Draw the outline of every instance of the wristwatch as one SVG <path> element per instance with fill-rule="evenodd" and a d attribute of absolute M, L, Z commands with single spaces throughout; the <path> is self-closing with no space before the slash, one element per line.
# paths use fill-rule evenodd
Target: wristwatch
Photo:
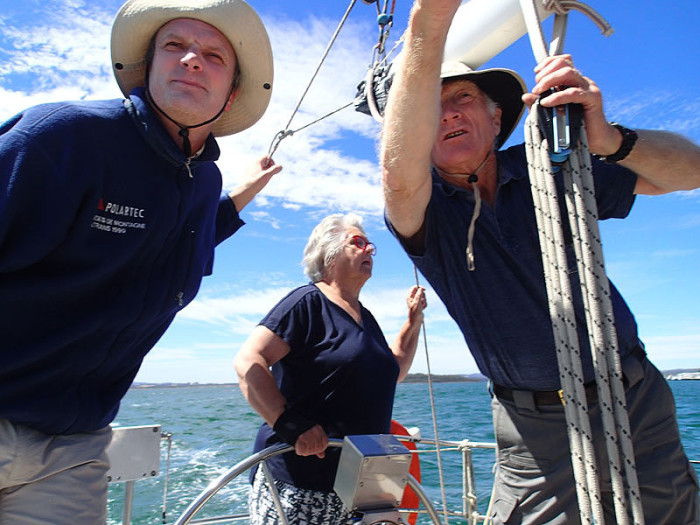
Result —
<path fill-rule="evenodd" d="M 609 164 L 615 164 L 627 157 L 632 150 L 638 138 L 638 134 L 633 130 L 625 127 L 615 122 L 610 122 L 610 124 L 618 130 L 622 136 L 622 142 L 618 150 L 613 154 L 606 156 L 597 155 L 598 158 Z"/>

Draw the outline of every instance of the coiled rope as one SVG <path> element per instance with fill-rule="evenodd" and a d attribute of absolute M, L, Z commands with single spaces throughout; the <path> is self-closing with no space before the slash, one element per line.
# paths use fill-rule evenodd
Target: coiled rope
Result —
<path fill-rule="evenodd" d="M 629 524 L 630 506 L 635 524 L 642 525 L 644 520 L 635 464 L 608 280 L 605 271 L 590 157 L 585 129 L 582 122 L 579 135 L 580 140 L 561 167 L 564 179 L 565 199 L 577 262 L 610 470 L 617 524 Z M 581 519 L 586 523 L 604 524 L 598 473 L 588 411 L 565 246 L 562 221 L 547 140 L 541 136 L 537 118 L 538 111 L 536 104 L 531 110 L 525 124 L 526 146 L 533 199 L 543 257 L 543 264 L 556 350 Z M 539 62 L 547 56 L 533 0 L 521 0 L 534 53 Z M 559 54 L 563 46 L 564 24 L 555 20 L 552 52 Z M 549 4 L 569 5 L 581 3 L 551 0 Z M 538 31 L 529 30 L 537 23 Z"/>

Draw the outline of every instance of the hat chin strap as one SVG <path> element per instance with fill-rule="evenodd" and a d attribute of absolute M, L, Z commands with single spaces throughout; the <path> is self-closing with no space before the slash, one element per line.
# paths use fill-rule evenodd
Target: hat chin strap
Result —
<path fill-rule="evenodd" d="M 439 174 L 450 177 L 461 178 L 466 178 L 471 185 L 475 186 L 478 181 L 478 175 L 489 159 L 494 152 L 495 148 L 495 141 L 494 145 L 490 148 L 485 157 L 475 170 L 471 173 L 450 173 L 436 166 L 435 167 Z"/>
<path fill-rule="evenodd" d="M 475 200 L 475 205 L 468 230 L 468 235 L 466 253 L 466 260 L 469 271 L 475 271 L 475 261 L 473 245 L 473 241 L 475 229 L 475 224 L 480 214 L 482 201 L 478 184 L 478 174 L 484 166 L 495 150 L 495 141 L 494 146 L 490 149 L 485 157 L 473 173 L 456 173 L 454 174 L 445 172 L 436 166 L 436 170 L 442 175 L 460 178 L 466 178 L 471 185 Z"/>
<path fill-rule="evenodd" d="M 183 150 L 187 158 L 192 156 L 191 145 L 189 138 L 189 130 L 207 125 L 218 119 L 225 111 L 229 99 L 234 90 L 233 85 L 222 107 L 215 116 L 205 121 L 195 125 L 186 126 L 178 122 L 171 117 L 162 109 L 156 103 L 150 91 L 150 87 L 148 81 L 148 74 L 147 72 L 146 81 L 145 92 L 147 100 L 157 111 L 174 124 L 180 128 L 178 134 L 182 137 L 183 143 Z"/>

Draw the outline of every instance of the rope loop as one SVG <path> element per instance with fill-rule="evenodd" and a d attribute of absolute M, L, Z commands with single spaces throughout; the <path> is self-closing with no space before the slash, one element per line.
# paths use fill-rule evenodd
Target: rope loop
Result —
<path fill-rule="evenodd" d="M 460 451 L 469 450 L 471 449 L 471 440 L 467 439 L 463 439 L 465 440 L 460 441 L 458 445 L 458 448 Z"/>
<path fill-rule="evenodd" d="M 542 0 L 544 8 L 561 16 L 568 14 L 571 10 L 575 10 L 585 15 L 598 26 L 604 36 L 609 36 L 614 32 L 609 23 L 594 9 L 581 1 L 575 0 Z"/>
<path fill-rule="evenodd" d="M 272 141 L 268 151 L 267 157 L 272 160 L 272 156 L 275 152 L 279 146 L 280 142 L 285 138 L 294 134 L 294 131 L 288 129 L 284 130 L 280 130 L 275 136 Z"/>
<path fill-rule="evenodd" d="M 543 0 L 543 4 L 546 9 L 554 12 L 560 15 L 564 15 L 568 13 L 569 9 L 562 6 L 559 0 Z"/>

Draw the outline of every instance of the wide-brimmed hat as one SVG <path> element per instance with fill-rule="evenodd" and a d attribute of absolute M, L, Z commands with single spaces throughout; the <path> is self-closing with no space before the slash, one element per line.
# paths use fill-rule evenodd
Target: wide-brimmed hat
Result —
<path fill-rule="evenodd" d="M 501 128 L 497 141 L 496 147 L 500 148 L 518 124 L 524 110 L 524 104 L 521 97 L 526 91 L 525 84 L 519 75 L 513 70 L 498 68 L 475 70 L 460 61 L 442 63 L 441 78 L 454 80 L 462 78 L 473 82 L 501 108 Z"/>
<path fill-rule="evenodd" d="M 273 79 L 273 61 L 271 47 L 266 29 L 256 12 L 244 0 L 128 0 L 120 9 L 113 24 L 111 42 L 112 64 L 117 83 L 126 97 L 134 87 L 145 86 L 146 56 L 149 44 L 156 32 L 169 21 L 180 18 L 196 19 L 214 27 L 226 37 L 234 49 L 241 73 L 237 95 L 229 110 L 223 113 L 213 125 L 212 133 L 217 136 L 233 134 L 252 126 L 264 113 L 270 101 Z"/>

